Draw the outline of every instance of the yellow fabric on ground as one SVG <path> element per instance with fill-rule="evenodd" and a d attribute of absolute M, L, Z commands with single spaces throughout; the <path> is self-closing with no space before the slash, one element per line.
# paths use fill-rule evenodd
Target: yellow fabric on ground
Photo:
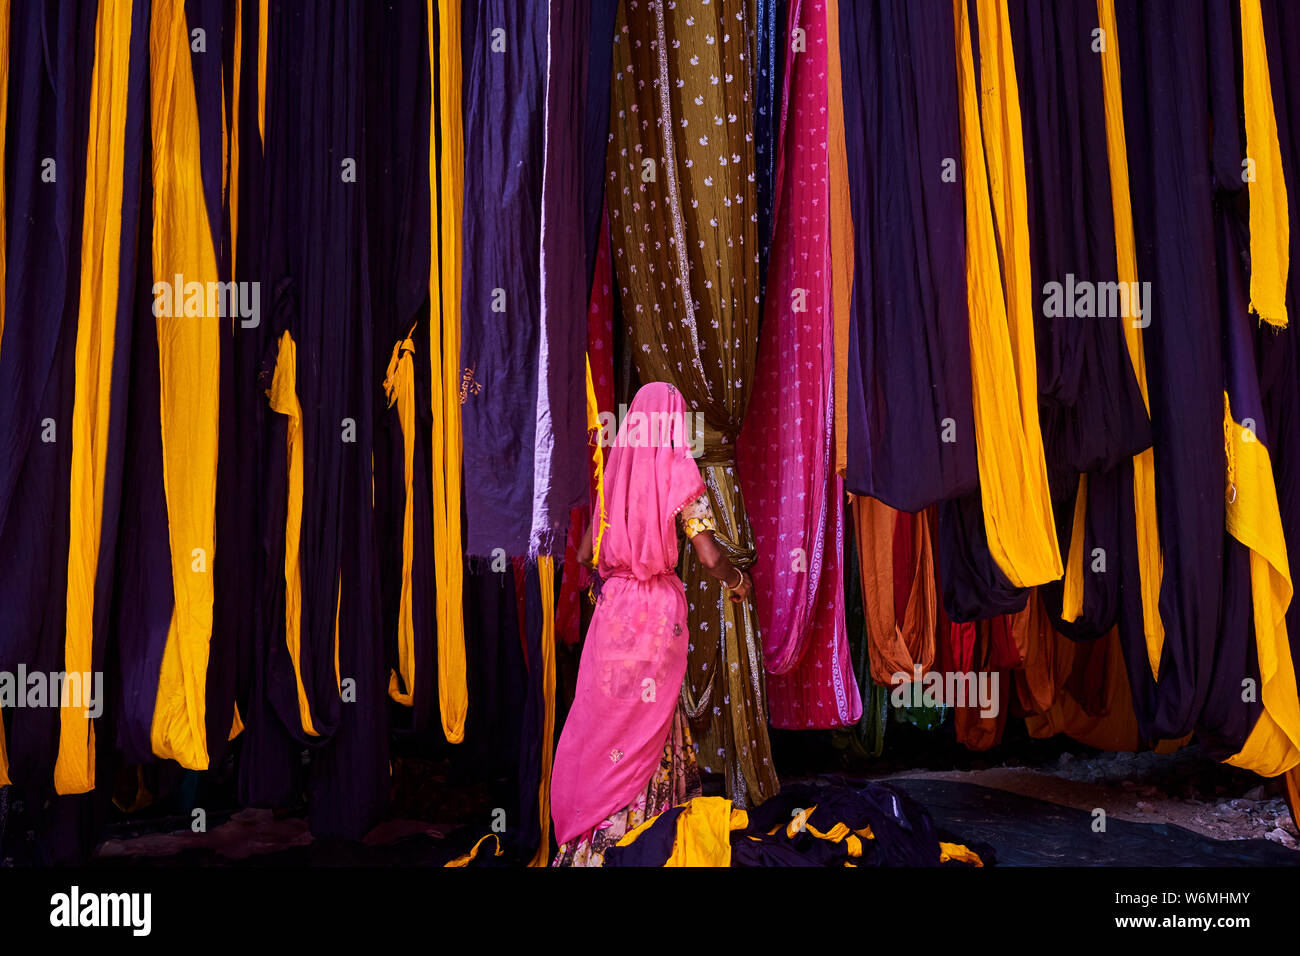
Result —
<path fill-rule="evenodd" d="M 748 827 L 748 818 L 744 811 L 734 810 L 730 800 L 724 797 L 697 797 L 685 802 L 683 811 L 676 820 L 673 848 L 663 867 L 729 867 L 731 863 L 730 831 Z M 616 846 L 629 846 L 660 817 L 656 816 L 645 821 L 624 835 Z"/>
<path fill-rule="evenodd" d="M 1257 655 L 1260 675 L 1260 698 L 1264 709 L 1240 752 L 1225 762 L 1268 776 L 1280 775 L 1300 763 L 1300 704 L 1285 618 L 1293 590 L 1269 451 L 1255 435 L 1233 419 L 1228 397 L 1225 392 L 1225 422 L 1231 482 L 1226 505 L 1227 532 L 1250 549 L 1251 589 Z"/>
<path fill-rule="evenodd" d="M 95 590 L 100 546 L 117 315 L 132 10 L 131 0 L 106 0 L 98 6 L 88 128 L 75 371 L 70 480 L 64 669 L 68 674 L 89 675 L 93 670 Z M 86 793 L 95 787 L 95 729 L 86 712 L 89 687 L 83 687 L 78 700 L 65 700 L 60 708 L 60 734 L 54 777 L 56 791 L 61 794 Z"/>
<path fill-rule="evenodd" d="M 1113 0 L 1097 0 L 1098 19 L 1106 41 L 1101 57 L 1105 119 L 1117 261 L 1117 278 L 1131 288 L 1136 288 L 1138 280 L 1123 111 L 1120 51 Z M 1159 597 L 1163 574 L 1163 564 L 1155 499 L 1154 450 L 1148 448 L 1133 458 L 1133 487 L 1140 585 L 1145 638 L 1151 672 L 1157 679 L 1165 632 L 1159 610 Z M 1131 361 L 1146 408 L 1150 410 L 1142 328 L 1135 324 L 1130 301 L 1122 299 L 1124 304 L 1123 329 Z M 1147 324 L 1151 316 L 1143 316 L 1139 321 Z"/>
<path fill-rule="evenodd" d="M 1254 179 L 1248 180 L 1250 253 L 1250 310 L 1271 325 L 1282 327 L 1287 325 L 1286 292 L 1289 263 L 1289 213 L 1263 27 L 1260 0 L 1240 0 L 1243 107 L 1247 156 L 1253 166 Z"/>
<path fill-rule="evenodd" d="M 208 761 L 204 721 L 206 676 L 213 615 L 212 567 L 215 556 L 215 501 L 218 445 L 220 319 L 218 315 L 186 316 L 180 307 L 176 317 L 157 317 L 163 468 L 175 602 L 163 656 L 151 730 L 153 752 L 191 769 L 206 769 Z M 151 123 L 153 170 L 153 274 L 160 277 L 183 276 L 183 282 L 216 283 L 218 276 L 201 175 L 200 138 L 184 0 L 154 0 L 150 30 Z"/>
<path fill-rule="evenodd" d="M 429 287 L 430 291 L 431 441 L 439 697 L 443 732 L 450 744 L 463 741 L 467 703 L 463 593 L 463 555 L 461 539 L 461 471 L 462 441 L 459 390 L 460 356 L 461 221 L 463 197 L 463 132 L 461 116 L 461 14 L 458 0 L 439 0 L 436 18 L 432 0 L 426 0 L 427 32 L 431 80 L 431 111 L 429 164 L 432 235 Z"/>
<path fill-rule="evenodd" d="M 489 840 L 495 841 L 494 856 L 500 857 L 503 852 L 500 845 L 499 837 L 495 834 L 488 834 L 478 840 L 470 851 L 444 864 L 444 868 L 451 867 L 465 867 L 477 857 L 484 843 Z"/>
<path fill-rule="evenodd" d="M 1060 578 L 1063 571 L 1054 525 L 1039 423 L 1033 328 L 1033 298 L 1029 265 L 1026 195 L 1018 97 L 1006 10 L 991 0 L 978 0 L 982 89 L 976 88 L 969 20 L 965 0 L 954 0 L 967 218 L 967 280 L 970 311 L 970 343 L 977 454 L 986 533 L 991 555 L 1015 587 L 1030 587 Z M 984 127 L 981 141 L 981 99 Z"/>
<path fill-rule="evenodd" d="M 408 336 L 394 346 L 383 385 L 390 408 L 396 403 L 403 442 L 404 482 L 404 502 L 401 581 L 398 620 L 398 663 L 400 673 L 390 670 L 389 696 L 404 706 L 413 706 L 415 682 L 415 643 L 413 613 L 413 584 L 414 514 L 413 485 L 415 434 L 415 393 L 413 343 Z"/>
<path fill-rule="evenodd" d="M 954 861 L 970 863 L 979 869 L 983 867 L 982 859 L 977 853 L 960 844 L 941 842 L 940 847 L 941 852 L 940 859 L 941 864 Z"/>

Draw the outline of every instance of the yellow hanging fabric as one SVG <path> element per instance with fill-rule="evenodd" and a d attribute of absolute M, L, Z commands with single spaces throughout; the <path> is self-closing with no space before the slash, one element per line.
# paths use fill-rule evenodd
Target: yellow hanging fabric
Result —
<path fill-rule="evenodd" d="M 1300 763 L 1300 704 L 1285 618 L 1293 590 L 1269 449 L 1250 431 L 1234 420 L 1226 391 L 1224 397 L 1225 430 L 1229 445 L 1230 478 L 1226 501 L 1226 530 L 1250 550 L 1250 572 L 1255 639 L 1260 676 L 1259 694 L 1264 709 L 1240 752 L 1225 762 L 1268 776 L 1280 775 Z"/>
<path fill-rule="evenodd" d="M 842 97 L 838 0 L 827 0 L 827 72 L 829 116 L 828 123 L 829 227 L 831 258 L 834 357 L 832 395 L 834 406 L 835 469 L 842 476 L 847 466 L 847 403 L 849 328 L 854 262 L 854 240 L 851 211 Z"/>
<path fill-rule="evenodd" d="M 594 466 L 594 478 L 597 496 L 597 514 L 593 516 L 594 530 L 592 536 L 592 563 L 598 562 L 600 544 L 607 521 L 603 484 L 604 470 L 604 450 L 599 439 L 600 427 L 598 400 L 595 393 L 589 354 L 586 359 L 586 398 L 587 426 L 589 435 L 596 434 L 589 439 L 592 449 L 591 453 Z"/>
<path fill-rule="evenodd" d="M 1250 251 L 1250 309 L 1265 322 L 1278 327 L 1287 326 L 1286 289 L 1289 266 L 1289 211 L 1272 95 L 1260 0 L 1240 0 L 1243 103 L 1248 162 L 1253 166 L 1253 178 L 1248 180 Z"/>
<path fill-rule="evenodd" d="M 415 434 L 415 395 L 413 343 L 409 336 L 395 345 L 387 369 L 384 387 L 390 408 L 396 403 L 403 442 L 405 501 L 403 521 L 401 588 L 398 617 L 398 655 L 399 671 L 390 671 L 389 694 L 392 699 L 405 706 L 413 706 L 415 682 L 415 642 L 413 612 L 413 584 L 414 514 L 413 485 Z"/>
<path fill-rule="evenodd" d="M 539 789 L 539 804 L 541 831 L 541 843 L 529 866 L 547 866 L 550 861 L 550 783 L 554 751 L 555 697 L 556 674 L 555 665 L 555 593 L 554 558 L 548 554 L 538 557 L 538 573 L 541 596 L 542 629 L 541 640 L 541 662 L 533 662 L 541 667 L 544 704 L 544 717 L 541 741 L 541 769 Z"/>
<path fill-rule="evenodd" d="M 105 474 L 117 316 L 132 11 L 132 0 L 118 0 L 98 6 L 88 128 L 72 427 L 64 669 L 68 674 L 88 675 L 93 671 L 94 604 L 105 490 Z M 56 792 L 63 794 L 83 793 L 94 789 L 95 731 L 83 700 L 66 700 L 60 708 L 60 736 L 54 775 Z"/>
<path fill-rule="evenodd" d="M 1072 524 L 1070 545 L 1063 584 L 1062 619 L 1068 622 L 1074 622 L 1082 612 L 1084 589 L 1083 567 L 1084 563 L 1084 540 L 1086 528 L 1087 494 L 1087 474 L 1079 474 L 1075 500 L 1075 507 Z"/>
<path fill-rule="evenodd" d="M 271 410 L 286 417 L 287 497 L 285 524 L 284 567 L 285 593 L 284 605 L 286 646 L 294 670 L 301 724 L 306 733 L 317 736 L 301 671 L 302 588 L 301 581 L 300 542 L 303 508 L 304 480 L 304 453 L 302 435 L 302 410 L 296 391 L 296 345 L 289 331 L 281 334 L 271 386 L 267 393 Z"/>
<path fill-rule="evenodd" d="M 268 24 L 268 6 L 269 0 L 259 0 L 258 68 L 258 111 L 259 133 L 262 149 L 265 150 L 265 113 L 266 97 L 265 93 L 267 72 L 266 67 Z"/>
<path fill-rule="evenodd" d="M 336 611 L 334 627 L 333 659 L 336 676 L 336 687 L 341 698 L 342 696 L 340 654 L 340 632 L 341 598 L 342 585 L 340 572 L 336 586 Z"/>
<path fill-rule="evenodd" d="M 215 544 L 215 502 L 218 445 L 220 318 L 215 314 L 185 314 L 194 303 L 187 294 L 184 308 L 175 302 L 175 317 L 157 316 L 163 468 L 174 595 L 174 606 L 163 655 L 151 731 L 153 752 L 191 769 L 206 769 L 208 761 L 204 718 L 206 674 L 213 618 L 212 566 Z M 153 178 L 153 274 L 162 277 L 181 276 L 184 283 L 200 283 L 204 291 L 219 280 L 203 190 L 199 129 L 184 0 L 154 0 L 150 29 L 150 71 Z"/>
<path fill-rule="evenodd" d="M 461 469 L 462 443 L 459 386 L 460 344 L 461 232 L 464 151 L 461 112 L 461 16 L 459 0 L 439 0 L 436 19 L 432 0 L 426 0 L 427 33 L 431 80 L 431 111 L 429 160 L 432 236 L 430 272 L 430 345 L 432 429 L 431 440 L 439 695 L 443 733 L 450 744 L 463 741 L 467 701 L 463 599 L 463 555 L 461 539 Z"/>
<path fill-rule="evenodd" d="M 1117 261 L 1117 280 L 1131 288 L 1138 288 L 1134 230 L 1130 197 L 1121 79 L 1121 61 L 1113 0 L 1097 0 L 1097 11 L 1104 44 L 1101 54 L 1105 119 Z M 1159 597 L 1163 575 L 1163 564 L 1155 500 L 1154 451 L 1150 447 L 1134 457 L 1133 489 L 1141 599 L 1148 661 L 1153 677 L 1157 677 L 1165 632 L 1159 610 Z M 1129 299 L 1121 296 L 1124 308 L 1123 331 L 1135 374 L 1146 408 L 1150 411 L 1142 328 L 1135 324 Z"/>
<path fill-rule="evenodd" d="M 1036 363 L 1033 334 L 1033 299 L 1029 264 L 1026 195 L 1018 97 L 1006 11 L 993 0 L 978 0 L 984 137 L 981 143 L 980 90 L 976 88 L 969 20 L 965 0 L 954 0 L 967 218 L 967 278 L 970 313 L 970 343 L 977 453 L 986 532 L 991 555 L 1015 587 L 1030 587 L 1060 578 L 1063 572 L 1052 512 L 1037 407 Z"/>

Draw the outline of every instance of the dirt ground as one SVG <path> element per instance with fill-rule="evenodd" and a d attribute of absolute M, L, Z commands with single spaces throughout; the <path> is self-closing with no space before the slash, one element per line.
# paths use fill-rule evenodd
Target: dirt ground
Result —
<path fill-rule="evenodd" d="M 981 769 L 946 771 L 903 771 L 878 779 L 915 778 L 962 781 L 1088 811 L 1101 806 L 1111 816 L 1132 822 L 1174 824 L 1217 840 L 1265 839 L 1300 853 L 1300 835 L 1288 809 L 1281 782 L 1260 779 L 1251 789 L 1241 792 L 1241 778 L 1236 770 L 1209 763 L 1195 751 L 1163 755 L 1155 753 L 1105 753 L 1084 757 L 1067 752 L 1050 763 L 1034 767 L 1008 765 Z"/>

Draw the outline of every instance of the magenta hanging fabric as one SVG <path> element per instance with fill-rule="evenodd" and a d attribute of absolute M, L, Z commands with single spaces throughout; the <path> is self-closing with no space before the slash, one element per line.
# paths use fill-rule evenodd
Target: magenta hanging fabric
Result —
<path fill-rule="evenodd" d="M 844 514 L 842 480 L 834 473 L 832 380 L 834 355 L 830 258 L 827 123 L 827 18 L 824 4 L 792 2 L 789 11 L 786 65 L 777 156 L 775 225 L 754 390 L 739 444 L 740 478 L 758 548 L 753 573 L 768 679 L 770 724 L 793 729 L 838 727 L 856 723 L 863 707 L 851 663 L 846 627 L 841 563 Z"/>

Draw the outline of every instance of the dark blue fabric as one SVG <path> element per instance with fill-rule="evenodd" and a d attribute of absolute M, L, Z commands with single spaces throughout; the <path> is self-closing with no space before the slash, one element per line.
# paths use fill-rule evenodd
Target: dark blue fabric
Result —
<path fill-rule="evenodd" d="M 884 1 L 870 4 L 839 4 L 846 142 L 855 256 L 850 324 L 846 487 L 852 492 L 875 497 L 900 510 L 918 511 L 938 501 L 975 490 L 977 477 L 969 350 L 969 322 L 965 276 L 965 225 L 952 10 L 944 5 Z M 945 424 L 951 419 L 953 441 L 944 441 Z M 948 167 L 952 182 L 940 176 Z"/>
<path fill-rule="evenodd" d="M 6 282 L 6 323 L 0 349 L 0 670 L 52 673 L 63 669 L 67 581 L 69 481 L 72 446 L 72 420 L 89 93 L 93 65 L 96 6 L 64 0 L 15 5 L 11 11 L 10 120 L 6 174 L 6 208 L 9 248 Z M 7 736 L 11 780 L 28 788 L 33 798 L 52 792 L 52 774 L 58 748 L 58 707 L 16 707 L 10 714 Z M 54 181 L 43 180 L 50 157 L 54 162 Z"/>

